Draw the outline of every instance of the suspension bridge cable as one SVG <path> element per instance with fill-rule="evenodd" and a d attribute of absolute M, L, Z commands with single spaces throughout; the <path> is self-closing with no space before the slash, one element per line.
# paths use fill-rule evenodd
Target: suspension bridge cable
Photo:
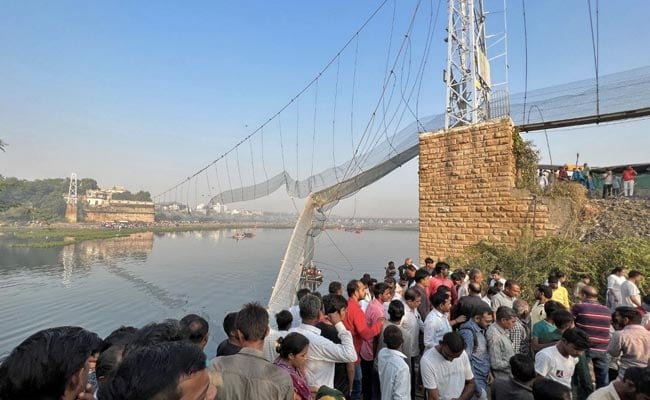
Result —
<path fill-rule="evenodd" d="M 392 71 L 389 71 L 390 59 L 392 48 L 393 37 L 396 14 L 397 5 L 395 0 L 393 2 L 393 12 L 392 16 L 391 25 L 388 44 L 388 49 L 386 59 L 385 70 L 384 72 L 385 80 L 389 79 L 393 75 Z M 387 107 L 385 103 L 385 98 L 382 98 L 382 124 L 386 139 L 391 148 L 397 152 L 394 146 L 393 146 L 391 138 L 389 138 L 388 133 L 388 127 L 386 124 L 386 117 Z"/>
<path fill-rule="evenodd" d="M 524 33 L 524 64 L 525 68 L 524 77 L 524 88 L 523 115 L 522 120 L 526 120 L 526 108 L 528 89 L 528 54 L 527 31 L 527 24 L 526 13 L 525 0 L 522 0 L 522 10 Z"/>
<path fill-rule="evenodd" d="M 409 26 L 406 33 L 399 50 L 395 58 L 395 61 L 392 68 L 394 70 L 397 64 L 404 49 L 406 41 L 407 41 L 410 33 L 412 31 L 421 2 L 422 1 L 418 1 L 410 21 Z M 371 114 L 371 115 L 375 115 L 378 109 L 381 104 L 381 99 L 385 94 L 387 86 L 385 82 L 379 95 L 379 98 Z M 354 163 L 349 163 L 347 167 L 346 171 L 344 175 L 344 179 L 348 178 L 350 173 L 352 172 L 352 164 Z M 368 133 L 368 129 L 372 121 L 368 121 L 363 133 L 362 138 Z M 359 145 L 357 145 L 353 159 L 359 154 L 361 149 Z M 362 144 L 362 141 L 358 142 Z"/>
<path fill-rule="evenodd" d="M 434 31 L 437 24 L 437 14 L 434 19 L 430 12 L 429 19 L 429 39 L 427 39 L 427 46 L 425 46 L 420 64 L 420 68 L 417 73 L 413 84 L 407 97 L 405 99 L 405 91 L 403 87 L 405 85 L 400 85 L 401 100 L 404 105 L 404 109 L 403 109 L 396 125 L 396 129 L 400 125 L 407 111 L 415 118 L 419 128 L 423 130 L 424 128 L 420 123 L 416 115 L 410 106 L 411 99 L 414 93 L 416 87 L 421 86 L 422 81 L 424 74 L 423 68 L 426 65 L 424 61 L 427 57 L 432 41 Z M 409 62 L 409 67 L 407 77 L 407 82 L 409 82 L 411 74 L 412 54 L 410 50 L 410 39 L 409 41 L 409 56 L 411 59 Z M 375 133 L 375 140 L 372 141 L 372 148 L 378 144 L 381 137 L 378 135 L 380 132 Z M 399 108 L 397 108 L 391 119 L 391 123 L 399 112 Z M 400 76 L 403 76 L 405 67 L 403 62 L 402 65 Z M 437 7 L 439 11 L 440 0 Z"/>
<path fill-rule="evenodd" d="M 285 186 L 287 190 L 289 189 L 289 185 L 287 177 L 285 160 L 284 149 L 282 130 L 281 118 L 278 118 L 279 133 L 280 143 L 281 152 L 281 156 L 283 171 L 286 171 L 283 175 L 285 183 Z"/>
<path fill-rule="evenodd" d="M 315 149 L 316 136 L 317 126 L 317 120 L 318 98 L 318 81 L 315 85 L 314 102 L 313 128 L 312 137 L 312 144 L 311 165 L 311 169 L 309 177 L 309 192 L 313 191 L 312 190 L 312 186 L 314 171 Z"/>
<path fill-rule="evenodd" d="M 228 157 L 224 157 L 225 163 L 227 178 L 229 186 L 231 197 L 233 196 L 233 189 L 230 172 L 228 161 Z"/>
<path fill-rule="evenodd" d="M 205 171 L 220 160 L 223 159 L 236 148 L 255 135 L 276 118 L 289 107 L 319 79 L 341 55 L 359 34 L 376 16 L 384 7 L 388 0 L 384 0 L 361 25 L 357 30 L 350 38 L 328 62 L 311 81 L 304 86 L 297 94 L 286 103 L 274 114 L 258 127 L 232 147 L 227 151 L 223 153 L 204 167 L 200 169 L 187 178 L 170 188 L 154 197 L 159 197 L 175 189 L 191 179 L 192 177 L 196 176 Z"/>
<path fill-rule="evenodd" d="M 267 172 L 264 155 L 264 130 L 262 129 L 260 134 L 261 148 L 261 155 L 262 165 L 265 176 L 266 182 L 268 182 L 268 174 Z M 267 195 L 268 193 L 268 183 L 267 184 Z"/>
<path fill-rule="evenodd" d="M 433 4 L 432 0 L 431 0 L 430 4 L 430 8 L 429 29 L 427 37 L 427 42 L 425 46 L 425 53 L 422 58 L 419 82 L 416 98 L 415 114 L 415 118 L 419 126 L 420 125 L 419 121 L 419 109 L 420 95 L 424 76 L 433 39 L 435 35 L 435 28 L 437 24 L 438 17 L 440 8 L 441 0 L 438 0 L 435 16 L 433 18 Z"/>
<path fill-rule="evenodd" d="M 351 262 L 347 256 L 346 256 L 335 242 L 327 230 L 323 230 L 323 231 L 330 240 L 333 245 L 345 260 L 348 264 L 350 267 L 350 271 L 354 270 L 353 269 L 353 266 Z"/>
<path fill-rule="evenodd" d="M 591 34 L 592 48 L 594 63 L 596 83 L 596 115 L 599 116 L 600 115 L 599 94 L 599 70 L 598 47 L 598 0 L 596 0 L 596 38 L 594 32 L 593 15 L 592 11 L 591 0 L 587 0 L 590 28 Z"/>
<path fill-rule="evenodd" d="M 547 149 L 549 157 L 549 161 L 551 165 L 553 164 L 551 150 L 547 129 L 544 129 L 544 133 L 546 141 Z M 540 116 L 540 118 L 544 123 L 544 117 L 542 112 L 540 108 L 535 104 L 533 104 L 530 108 L 528 114 L 528 119 L 527 123 L 529 123 L 530 117 L 530 113 L 534 107 L 537 110 Z"/>
<path fill-rule="evenodd" d="M 221 186 L 219 178 L 219 169 L 218 171 L 217 166 L 215 163 L 214 167 L 216 180 L 218 193 L 221 195 L 223 192 Z M 221 202 L 223 202 L 223 200 L 222 195 L 220 198 Z"/>
<path fill-rule="evenodd" d="M 335 142 L 336 126 L 336 115 L 338 94 L 338 90 L 340 69 L 340 57 L 337 61 L 336 77 L 335 81 L 334 98 L 333 108 L 332 129 L 332 154 L 334 169 L 335 177 L 338 184 L 340 181 L 338 175 L 338 170 L 336 160 L 336 154 L 335 156 L 336 150 Z"/>
<path fill-rule="evenodd" d="M 240 182 L 240 187 L 241 191 L 242 199 L 244 199 L 244 188 L 242 176 L 241 172 L 241 168 L 239 156 L 239 151 L 237 147 L 235 150 L 236 161 L 237 165 L 237 169 Z"/>
<path fill-rule="evenodd" d="M 357 34 L 356 40 L 353 72 L 352 81 L 351 97 L 350 114 L 350 131 L 351 143 L 352 155 L 352 159 L 356 164 L 354 137 L 354 104 L 356 89 L 356 79 L 358 60 L 358 54 L 359 38 Z"/>
<path fill-rule="evenodd" d="M 299 159 L 300 151 L 299 147 L 300 125 L 300 99 L 297 99 L 296 102 L 296 167 L 295 180 L 298 181 L 300 180 L 299 176 L 300 172 L 300 166 Z"/>
<path fill-rule="evenodd" d="M 252 174 L 253 184 L 253 198 L 256 198 L 256 192 L 257 188 L 255 174 L 255 169 L 254 156 L 252 140 L 248 140 L 249 145 L 250 157 Z"/>

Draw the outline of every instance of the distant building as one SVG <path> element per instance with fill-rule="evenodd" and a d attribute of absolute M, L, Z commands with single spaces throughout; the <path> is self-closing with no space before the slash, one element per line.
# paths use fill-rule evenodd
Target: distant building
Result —
<path fill-rule="evenodd" d="M 102 223 L 119 221 L 138 222 L 154 222 L 154 203 L 150 201 L 118 200 L 113 199 L 113 195 L 119 193 L 125 193 L 126 189 L 119 187 L 105 190 L 99 189 L 88 189 L 82 199 L 82 205 L 81 213 L 82 221 L 89 222 L 98 222 Z"/>

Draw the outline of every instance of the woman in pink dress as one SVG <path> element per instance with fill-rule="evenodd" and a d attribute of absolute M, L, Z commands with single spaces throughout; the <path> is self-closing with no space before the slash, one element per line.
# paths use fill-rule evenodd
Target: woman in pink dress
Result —
<path fill-rule="evenodd" d="M 288 372 L 291 377 L 294 388 L 294 399 L 299 400 L 313 400 L 314 396 L 311 389 L 308 384 L 304 372 L 304 367 L 307 357 L 309 346 L 309 341 L 306 337 L 299 333 L 294 332 L 278 339 L 276 346 L 276 351 L 280 354 L 273 363 Z"/>

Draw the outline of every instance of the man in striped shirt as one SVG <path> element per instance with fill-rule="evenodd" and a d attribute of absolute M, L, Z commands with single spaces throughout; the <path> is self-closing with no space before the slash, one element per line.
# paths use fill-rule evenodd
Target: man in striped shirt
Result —
<path fill-rule="evenodd" d="M 575 326 L 585 332 L 593 345 L 586 353 L 588 360 L 593 363 L 594 372 L 596 379 L 596 389 L 600 388 L 608 385 L 608 366 L 606 357 L 608 345 L 610 338 L 611 314 L 609 308 L 599 303 L 597 290 L 591 286 L 586 286 L 582 288 L 583 302 L 574 305 L 571 311 L 575 318 Z"/>

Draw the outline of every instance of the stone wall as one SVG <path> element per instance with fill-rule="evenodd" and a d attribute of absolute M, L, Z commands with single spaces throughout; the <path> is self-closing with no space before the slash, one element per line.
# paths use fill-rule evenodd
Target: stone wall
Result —
<path fill-rule="evenodd" d="M 149 206 L 117 206 L 95 207 L 85 207 L 83 210 L 83 220 L 86 222 L 99 222 L 101 223 L 119 221 L 140 222 L 146 222 L 144 223 L 154 222 L 155 214 L 153 203 Z"/>
<path fill-rule="evenodd" d="M 465 248 L 482 240 L 493 243 L 514 244 L 527 232 L 538 237 L 545 236 L 557 228 L 550 223 L 549 208 L 535 199 L 528 191 L 515 188 L 515 161 L 513 153 L 512 122 L 509 118 L 470 126 L 420 135 L 419 176 L 419 218 L 420 222 L 419 237 L 419 252 L 421 260 L 429 256 L 435 259 L 441 259 L 460 254 Z"/>

